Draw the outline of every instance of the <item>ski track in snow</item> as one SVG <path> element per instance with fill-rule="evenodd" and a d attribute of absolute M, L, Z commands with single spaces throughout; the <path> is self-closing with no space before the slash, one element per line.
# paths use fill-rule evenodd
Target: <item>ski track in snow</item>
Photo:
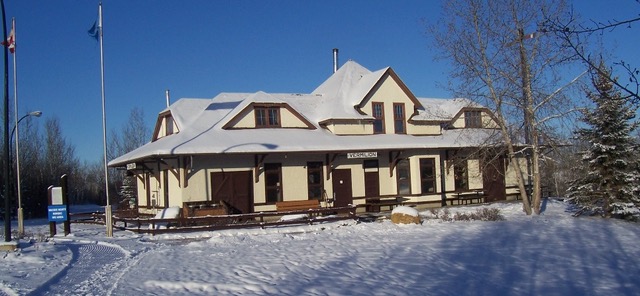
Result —
<path fill-rule="evenodd" d="M 65 244 L 70 249 L 73 255 L 71 262 L 65 269 L 35 290 L 29 295 L 106 295 L 111 290 L 113 285 L 112 280 L 115 274 L 119 273 L 118 269 L 123 263 L 125 255 L 121 247 L 110 245 L 103 243 L 86 243 L 70 242 Z"/>

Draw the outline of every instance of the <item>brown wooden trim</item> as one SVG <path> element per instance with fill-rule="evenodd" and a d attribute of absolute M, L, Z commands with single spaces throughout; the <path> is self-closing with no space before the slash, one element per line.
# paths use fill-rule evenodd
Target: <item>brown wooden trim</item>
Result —
<path fill-rule="evenodd" d="M 260 168 L 261 167 L 264 165 L 264 161 L 267 156 L 267 154 L 255 154 L 254 157 L 254 179 L 255 179 L 254 183 L 258 183 L 259 182 Z"/>
<path fill-rule="evenodd" d="M 319 122 L 319 125 L 325 126 L 328 124 L 352 124 L 362 122 L 368 123 L 372 123 L 374 120 L 373 118 L 351 118 L 347 119 L 344 118 L 340 119 L 327 119 Z M 362 113 L 365 115 L 370 116 L 370 115 Z"/>
<path fill-rule="evenodd" d="M 371 116 L 374 117 L 373 125 L 373 134 L 386 134 L 386 122 L 384 106 L 384 102 L 371 102 Z M 381 120 L 382 122 L 382 131 L 378 133 L 375 130 L 375 121 L 377 120 Z M 375 117 L 375 106 L 380 104 L 382 113 L 380 118 Z"/>
<path fill-rule="evenodd" d="M 339 154 L 335 153 L 332 155 L 331 153 L 327 153 L 326 156 L 326 162 L 325 160 L 327 173 L 326 175 L 326 179 L 327 181 L 331 179 L 330 178 L 333 172 L 333 163 Z"/>
<path fill-rule="evenodd" d="M 155 125 L 153 134 L 152 138 L 152 142 L 157 140 L 159 139 L 158 137 L 161 125 L 162 125 L 162 123 L 167 116 L 171 116 L 172 118 L 171 110 L 166 110 L 164 111 L 159 113 L 156 121 L 156 125 Z"/>
<path fill-rule="evenodd" d="M 394 157 L 393 154 L 394 151 L 389 151 L 389 162 L 390 176 L 388 177 L 393 177 L 393 172 L 398 162 L 403 151 L 397 151 L 396 155 Z"/>
<path fill-rule="evenodd" d="M 451 122 L 447 120 L 418 120 L 411 118 L 406 122 L 416 125 L 436 125 L 440 126 L 440 124 L 448 124 Z"/>
<path fill-rule="evenodd" d="M 407 134 L 407 128 L 406 111 L 405 104 L 403 103 L 395 103 L 395 101 L 392 105 L 394 132 L 396 134 Z M 402 132 L 398 133 L 396 130 L 396 120 L 401 120 L 403 125 L 403 129 Z M 396 106 L 399 106 L 402 110 L 402 118 L 396 118 L 396 114 L 395 109 L 396 111 Z"/>

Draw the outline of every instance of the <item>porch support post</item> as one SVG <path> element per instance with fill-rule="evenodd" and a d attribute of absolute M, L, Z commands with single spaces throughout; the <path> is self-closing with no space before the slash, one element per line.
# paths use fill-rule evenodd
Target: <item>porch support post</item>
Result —
<path fill-rule="evenodd" d="M 333 163 L 337 157 L 339 155 L 337 154 L 326 153 L 326 172 L 327 170 L 326 178 L 327 182 L 329 180 L 333 171 Z"/>
<path fill-rule="evenodd" d="M 394 170 L 403 151 L 398 151 L 394 158 L 393 153 L 393 151 L 389 151 L 389 163 L 390 173 L 390 177 L 393 177 L 393 170 Z"/>
<path fill-rule="evenodd" d="M 254 154 L 254 182 L 257 183 L 259 182 L 260 168 L 263 166 L 264 162 L 265 157 L 266 159 L 267 154 L 264 154 L 260 155 L 256 154 L 255 156 Z"/>

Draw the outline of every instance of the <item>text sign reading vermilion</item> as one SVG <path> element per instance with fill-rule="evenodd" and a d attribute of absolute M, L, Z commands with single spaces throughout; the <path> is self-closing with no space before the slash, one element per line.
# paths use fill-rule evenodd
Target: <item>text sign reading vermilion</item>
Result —
<path fill-rule="evenodd" d="M 347 153 L 347 157 L 348 159 L 363 158 L 377 158 L 377 152 L 355 152 L 353 153 Z"/>

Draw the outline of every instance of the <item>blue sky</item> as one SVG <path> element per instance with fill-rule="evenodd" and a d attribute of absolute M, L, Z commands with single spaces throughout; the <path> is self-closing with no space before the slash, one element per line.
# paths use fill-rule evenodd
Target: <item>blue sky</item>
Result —
<path fill-rule="evenodd" d="M 435 21 L 440 15 L 440 1 L 208 1 L 202 0 L 180 1 L 145 1 L 105 0 L 103 4 L 107 130 L 120 130 L 134 107 L 144 107 L 146 123 L 152 130 L 157 114 L 166 107 L 165 90 L 170 88 L 172 101 L 182 98 L 211 98 L 222 92 L 310 92 L 332 74 L 332 48 L 340 48 L 340 65 L 351 58 L 372 71 L 391 66 L 415 95 L 423 97 L 450 97 L 449 93 L 439 85 L 447 84 L 447 63 L 434 60 L 435 53 L 425 32 L 425 22 Z M 66 140 L 75 146 L 77 155 L 81 160 L 98 161 L 102 158 L 102 123 L 101 114 L 99 44 L 86 33 L 97 18 L 97 1 L 60 0 L 56 1 L 7 1 L 5 5 L 9 27 L 11 17 L 17 17 L 18 94 L 20 115 L 35 110 L 44 111 L 43 117 L 52 116 L 59 118 Z M 587 18 L 637 17 L 640 7 L 634 0 L 611 1 L 576 1 L 575 8 Z M 621 58 L 636 59 L 638 45 L 637 28 L 632 35 L 626 34 L 609 44 Z M 10 100 L 13 105 L 13 89 L 11 85 Z"/>

